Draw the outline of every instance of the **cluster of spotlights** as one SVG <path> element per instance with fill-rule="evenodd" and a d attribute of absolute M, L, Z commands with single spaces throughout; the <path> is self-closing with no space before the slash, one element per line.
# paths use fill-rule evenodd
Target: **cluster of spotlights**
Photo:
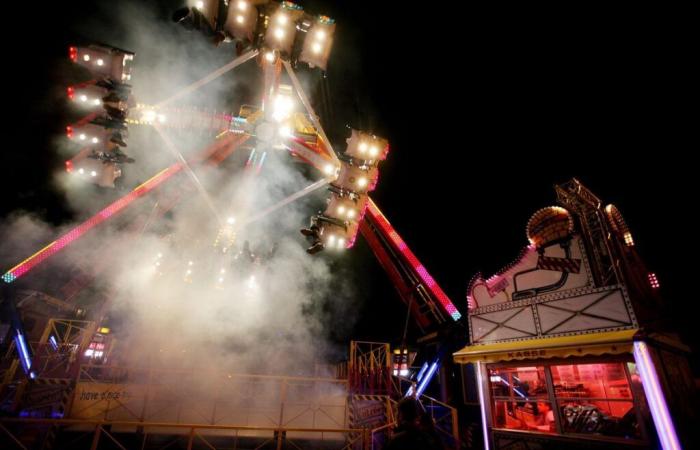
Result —
<path fill-rule="evenodd" d="M 338 206 L 337 211 L 336 211 L 338 216 L 346 219 L 351 220 L 355 218 L 357 213 L 355 209 L 351 208 L 346 208 L 345 206 L 342 205 Z"/>
<path fill-rule="evenodd" d="M 376 158 L 379 154 L 379 147 L 375 144 L 369 144 L 365 141 L 359 142 L 358 148 L 359 152 L 364 155 L 366 154 L 371 158 Z"/>
<path fill-rule="evenodd" d="M 97 175 L 97 173 L 95 170 L 87 171 L 83 168 L 79 168 L 76 172 L 77 174 L 82 175 L 89 174 L 89 176 L 94 177 L 98 176 Z"/>
<path fill-rule="evenodd" d="M 347 241 L 344 237 L 337 237 L 336 235 L 332 234 L 328 237 L 326 244 L 326 247 L 329 248 L 334 249 L 338 249 L 340 250 L 345 249 Z"/>
<path fill-rule="evenodd" d="M 235 6 L 235 9 L 240 12 L 240 13 L 236 15 L 235 19 L 238 24 L 244 24 L 245 22 L 245 17 L 242 13 L 246 12 L 248 8 L 248 3 L 245 1 L 238 1 Z"/>
<path fill-rule="evenodd" d="M 104 66 L 104 61 L 102 58 L 98 58 L 94 60 L 93 63 L 94 64 L 101 67 L 102 66 Z M 84 62 L 90 62 L 91 60 L 91 56 L 88 54 L 84 54 L 82 59 L 83 59 Z"/>
<path fill-rule="evenodd" d="M 141 117 L 141 122 L 147 124 L 152 124 L 157 122 L 162 124 L 166 122 L 166 117 L 164 114 L 160 114 L 155 111 L 151 109 L 147 109 L 142 112 Z"/>
<path fill-rule="evenodd" d="M 325 30 L 319 29 L 321 30 L 316 30 L 313 34 L 314 41 L 311 45 L 311 50 L 312 48 L 313 53 L 317 54 L 321 53 L 324 47 L 324 41 L 326 40 L 327 34 Z"/>

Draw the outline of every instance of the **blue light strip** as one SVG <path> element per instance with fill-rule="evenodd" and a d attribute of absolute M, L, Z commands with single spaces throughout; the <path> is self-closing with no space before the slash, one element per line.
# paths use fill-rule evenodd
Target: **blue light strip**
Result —
<path fill-rule="evenodd" d="M 58 349 L 58 344 L 56 340 L 55 336 L 51 335 L 49 339 L 49 341 L 54 351 L 57 351 Z"/>
<path fill-rule="evenodd" d="M 420 382 L 425 372 L 428 368 L 428 363 L 426 362 L 425 361 L 419 372 L 417 376 L 417 381 Z"/>
<path fill-rule="evenodd" d="M 436 373 L 439 366 L 439 359 L 432 363 L 422 382 L 419 385 L 416 391 L 416 397 L 418 400 Z"/>
<path fill-rule="evenodd" d="M 26 374 L 30 374 L 31 361 L 24 337 L 18 330 L 15 337 L 15 341 L 23 368 Z"/>

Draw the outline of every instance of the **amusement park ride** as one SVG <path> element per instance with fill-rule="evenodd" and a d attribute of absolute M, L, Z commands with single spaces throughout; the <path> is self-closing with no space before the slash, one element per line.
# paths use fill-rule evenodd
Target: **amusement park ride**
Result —
<path fill-rule="evenodd" d="M 134 53 L 102 45 L 69 48 L 70 59 L 92 72 L 94 80 L 68 88 L 68 97 L 91 113 L 66 129 L 68 138 L 82 147 L 65 165 L 71 175 L 103 187 L 113 187 L 125 165 L 139 162 L 125 153 L 130 127 L 144 124 L 155 129 L 178 160 L 2 275 L 6 340 L 0 375 L 2 413 L 11 417 L 0 422 L 0 443 L 21 448 L 162 448 L 172 445 L 188 448 L 230 446 L 241 448 L 381 448 L 395 421 L 395 402 L 403 396 L 419 397 L 450 449 L 478 444 L 478 428 L 465 427 L 476 435 L 458 432 L 470 411 L 481 411 L 485 448 L 504 448 L 516 441 L 525 448 L 551 448 L 583 439 L 588 445 L 675 449 L 681 447 L 663 395 L 677 412 L 685 407 L 652 362 L 672 353 L 677 371 L 687 371 L 683 346 L 671 337 L 648 334 L 647 330 L 667 330 L 654 313 L 660 304 L 657 278 L 646 270 L 635 250 L 631 234 L 615 206 L 606 206 L 576 180 L 556 188 L 561 206 L 536 212 L 527 228 L 530 243 L 517 262 L 490 279 L 475 278 L 470 286 L 467 318 L 458 310 L 368 195 L 377 185 L 379 163 L 388 156 L 389 142 L 369 132 L 352 130 L 342 154 L 330 142 L 294 70 L 300 63 L 325 71 L 332 46 L 336 23 L 327 16 L 311 16 L 295 3 L 260 0 L 204 0 L 174 12 L 173 21 L 206 34 L 216 45 L 233 42 L 237 58 L 154 106 L 135 102 L 129 84 Z M 221 377 L 216 397 L 194 400 L 194 392 L 186 391 L 166 402 L 164 393 L 179 392 L 193 375 L 108 365 L 115 350 L 108 322 L 109 298 L 105 298 L 86 313 L 71 301 L 93 281 L 87 276 L 75 277 L 61 290 L 63 298 L 16 287 L 17 280 L 106 221 L 121 219 L 126 233 L 134 233 L 167 214 L 184 197 L 204 194 L 193 170 L 219 166 L 236 151 L 249 151 L 245 175 L 262 171 L 268 152 L 283 151 L 318 170 L 320 180 L 262 211 L 221 218 L 214 245 L 224 253 L 233 246 L 239 229 L 323 186 L 328 186 L 328 205 L 300 232 L 310 240 L 309 254 L 350 249 L 361 233 L 424 335 L 419 353 L 408 350 L 405 335 L 397 349 L 381 343 L 352 342 L 348 363 L 338 366 L 336 378 L 228 374 Z M 250 60 L 259 64 L 264 85 L 260 106 L 243 106 L 238 115 L 209 114 L 171 105 L 180 98 Z M 562 401 L 576 389 L 552 384 L 553 377 L 574 376 L 552 363 L 578 357 L 616 372 L 626 384 L 614 408 L 601 406 L 612 402 L 590 392 L 585 401 Z M 217 139 L 196 155 L 186 160 L 163 130 L 170 127 L 211 130 Z M 531 386 L 540 380 L 539 402 L 526 402 L 525 379 Z M 441 402 L 424 394 L 432 380 L 441 385 Z M 254 397 L 273 390 L 275 394 L 261 410 Z M 157 195 L 157 201 L 148 213 L 141 197 Z M 536 359 L 518 373 L 513 361 Z M 456 409 L 454 391 L 462 389 L 464 400 Z M 551 415 L 539 413 L 531 405 L 546 405 Z M 92 274 L 107 270 L 110 262 L 104 261 Z M 253 260 L 257 258 L 246 243 L 243 252 Z M 593 429 L 597 431 L 593 444 L 587 443 Z M 298 101 L 306 112 L 294 111 Z M 643 391 L 633 384 L 641 378 Z M 291 85 L 281 84 L 283 73 Z"/>

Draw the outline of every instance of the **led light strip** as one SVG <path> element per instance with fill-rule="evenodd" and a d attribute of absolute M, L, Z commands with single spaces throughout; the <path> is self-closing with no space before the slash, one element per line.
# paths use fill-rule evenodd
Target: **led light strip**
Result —
<path fill-rule="evenodd" d="M 484 450 L 490 450 L 489 441 L 489 431 L 487 422 L 484 391 L 485 387 L 483 382 L 481 362 L 477 360 L 476 365 L 478 390 L 480 405 L 482 422 L 483 434 Z"/>
<path fill-rule="evenodd" d="M 406 259 L 418 275 L 426 288 L 436 297 L 439 302 L 452 318 L 456 321 L 461 318 L 461 314 L 437 283 L 427 271 L 378 208 L 371 198 L 367 209 L 375 222 L 389 238 Z"/>
<path fill-rule="evenodd" d="M 643 386 L 651 411 L 654 423 L 659 439 L 664 450 L 681 450 L 681 446 L 672 421 L 656 371 L 656 370 L 646 343 L 639 341 L 635 341 L 633 349 L 634 358 L 639 370 Z"/>
<path fill-rule="evenodd" d="M 10 283 L 28 272 L 36 266 L 71 243 L 79 238 L 88 231 L 121 211 L 135 200 L 146 194 L 177 173 L 183 168 L 182 163 L 176 163 L 165 169 L 133 190 L 128 194 L 108 206 L 83 223 L 62 236 L 9 270 L 2 277 L 3 281 Z"/>

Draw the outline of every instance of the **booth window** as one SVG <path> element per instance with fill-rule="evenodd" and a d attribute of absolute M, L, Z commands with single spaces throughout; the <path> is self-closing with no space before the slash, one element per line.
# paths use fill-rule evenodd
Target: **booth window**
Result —
<path fill-rule="evenodd" d="M 624 363 L 620 362 L 562 365 L 552 365 L 551 369 L 554 392 L 561 419 L 562 431 L 566 433 L 593 434 L 637 439 L 641 438 L 633 397 Z"/>
<path fill-rule="evenodd" d="M 637 412 L 626 366 L 622 361 L 590 364 L 576 364 L 489 368 L 493 422 L 494 428 L 556 434 L 558 429 L 565 434 L 587 434 L 632 439 L 642 439 L 637 419 Z"/>
<path fill-rule="evenodd" d="M 495 369 L 490 370 L 490 376 L 493 404 L 493 418 L 495 428 L 536 431 L 550 433 L 556 432 L 554 414 L 548 392 L 544 366 L 526 367 Z"/>

